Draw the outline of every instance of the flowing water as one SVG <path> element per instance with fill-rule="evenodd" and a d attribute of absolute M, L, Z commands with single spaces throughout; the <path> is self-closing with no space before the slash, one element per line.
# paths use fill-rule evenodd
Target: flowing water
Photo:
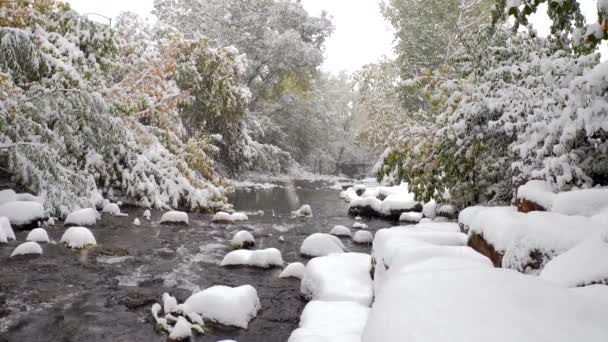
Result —
<path fill-rule="evenodd" d="M 299 246 L 306 237 L 315 232 L 328 232 L 335 225 L 351 226 L 354 220 L 347 215 L 347 204 L 324 182 L 294 181 L 269 189 L 238 189 L 231 198 L 236 210 L 250 213 L 263 211 L 263 215 L 249 215 L 249 221 L 233 225 L 212 224 L 210 215 L 190 214 L 190 226 L 158 225 L 162 212 L 153 212 L 151 221 L 141 219 L 143 208 L 123 208 L 129 217 L 112 217 L 105 214 L 92 230 L 99 246 L 90 250 L 74 251 L 55 243 L 43 245 L 44 255 L 37 257 L 8 258 L 17 243 L 0 245 L 0 341 L 22 342 L 27 341 L 167 341 L 168 337 L 155 331 L 150 312 L 152 304 L 160 301 L 161 293 L 168 292 L 182 302 L 194 291 L 216 285 L 238 286 L 248 284 L 256 288 L 263 307 L 247 330 L 211 324 L 206 326 L 206 335 L 194 337 L 194 341 L 216 341 L 232 339 L 242 342 L 284 342 L 298 325 L 298 320 L 305 303 L 299 296 L 299 279 L 278 279 L 281 269 L 235 268 L 222 268 L 217 265 L 229 250 L 229 241 L 238 230 L 250 230 L 256 238 L 256 248 L 278 247 L 286 262 L 307 261 L 299 255 Z M 314 218 L 291 218 L 289 213 L 303 204 L 311 204 Z M 369 253 L 370 246 L 354 245 L 350 239 L 342 239 L 349 250 Z M 59 224 L 47 230 L 52 240 L 59 240 L 65 228 Z M 365 221 L 373 231 L 391 224 L 380 220 Z M 18 241 L 24 241 L 27 232 L 16 232 Z M 140 217 L 141 226 L 131 224 L 136 217 Z M 284 243 L 278 240 L 283 235 Z"/>

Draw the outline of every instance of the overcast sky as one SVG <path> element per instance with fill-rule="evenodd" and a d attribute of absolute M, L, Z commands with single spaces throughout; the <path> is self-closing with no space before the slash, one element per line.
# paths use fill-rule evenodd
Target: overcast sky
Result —
<path fill-rule="evenodd" d="M 385 22 L 379 11 L 379 0 L 301 0 L 305 7 L 311 14 L 318 15 L 323 9 L 333 16 L 335 31 L 326 44 L 326 58 L 323 69 L 336 73 L 342 70 L 352 72 L 369 63 L 377 61 L 384 55 L 393 56 L 392 47 L 393 33 L 389 23 Z M 150 19 L 155 20 L 150 13 L 153 9 L 153 0 L 105 0 L 101 1 L 83 0 L 67 0 L 74 9 L 82 13 L 97 13 L 113 18 L 123 11 L 132 11 Z M 540 36 L 546 36 L 549 32 L 550 21 L 545 11 L 539 11 L 544 13 L 533 15 L 532 20 Z M 588 23 L 597 21 L 596 0 L 579 0 Z M 608 56 L 608 50 L 605 42 L 601 49 L 604 61 Z"/>

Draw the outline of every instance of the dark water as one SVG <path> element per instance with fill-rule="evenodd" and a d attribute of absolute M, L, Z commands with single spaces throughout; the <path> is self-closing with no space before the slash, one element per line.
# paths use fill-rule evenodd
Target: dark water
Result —
<path fill-rule="evenodd" d="M 149 309 L 154 302 L 160 302 L 161 293 L 169 292 L 182 302 L 194 291 L 216 285 L 238 286 L 248 284 L 255 286 L 263 307 L 247 330 L 208 324 L 206 335 L 197 337 L 193 341 L 216 341 L 232 339 L 242 342 L 284 342 L 298 325 L 299 316 L 305 304 L 299 297 L 300 280 L 278 278 L 281 269 L 222 268 L 217 265 L 228 251 L 229 241 L 236 232 L 243 229 L 252 231 L 256 239 L 256 248 L 274 247 L 280 249 L 286 262 L 305 261 L 298 253 L 301 242 L 309 235 L 316 232 L 328 232 L 336 224 L 351 226 L 354 220 L 346 215 L 347 203 L 338 198 L 338 191 L 326 189 L 327 184 L 316 182 L 288 182 L 283 187 L 266 190 L 239 189 L 230 199 L 237 210 L 249 212 L 263 210 L 264 216 L 250 215 L 247 223 L 235 225 L 212 225 L 210 215 L 190 214 L 190 226 L 158 225 L 162 212 L 153 212 L 151 222 L 140 218 L 142 226 L 131 225 L 135 217 L 141 217 L 143 209 L 123 209 L 130 217 L 112 217 L 105 215 L 92 230 L 99 246 L 87 251 L 74 251 L 57 244 L 44 245 L 42 257 L 8 258 L 17 243 L 0 245 L 0 341 L 166 341 L 168 337 L 155 331 Z M 311 204 L 315 217 L 307 219 L 292 219 L 289 213 L 303 204 Z M 48 229 L 51 240 L 59 240 L 65 228 L 60 224 Z M 369 247 L 352 244 L 350 240 L 343 239 L 350 251 L 369 252 Z M 365 221 L 374 230 L 391 225 L 385 221 Z M 117 257 L 125 257 L 124 261 L 112 265 L 102 261 Z M 23 242 L 27 232 L 17 232 L 18 241 Z M 285 242 L 278 241 L 284 235 Z"/>

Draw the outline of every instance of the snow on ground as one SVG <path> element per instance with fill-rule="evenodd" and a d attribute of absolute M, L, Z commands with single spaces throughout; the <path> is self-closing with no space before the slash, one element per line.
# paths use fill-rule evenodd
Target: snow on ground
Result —
<path fill-rule="evenodd" d="M 328 234 L 319 233 L 315 233 L 306 238 L 303 242 L 300 248 L 300 253 L 305 256 L 314 257 L 324 256 L 333 253 L 340 253 L 344 252 L 345 248 L 343 244 L 340 239 L 335 236 Z"/>
<path fill-rule="evenodd" d="M 359 303 L 366 306 L 371 305 L 373 295 L 372 290 L 372 280 L 370 274 L 370 270 L 371 260 L 370 255 L 359 253 L 339 253 L 313 259 L 309 261 L 306 267 L 306 271 L 301 283 L 301 292 L 303 296 L 309 300 L 334 301 L 350 301 Z"/>
<path fill-rule="evenodd" d="M 423 213 L 413 212 L 405 212 L 400 215 L 399 220 L 400 221 L 408 223 L 419 223 L 422 219 L 423 217 Z"/>
<path fill-rule="evenodd" d="M 352 234 L 349 228 L 346 227 L 341 225 L 337 225 L 331 230 L 330 234 L 335 236 L 346 237 L 352 237 Z"/>
<path fill-rule="evenodd" d="M 548 262 L 539 275 L 540 278 L 568 287 L 574 287 L 597 283 L 601 283 L 608 284 L 608 234 L 605 233 L 600 235 L 592 237 L 586 240 Z"/>
<path fill-rule="evenodd" d="M 281 253 L 278 249 L 274 248 L 267 248 L 269 249 L 250 251 L 252 250 L 243 250 L 243 249 L 230 252 L 224 258 L 220 264 L 220 266 L 235 266 L 239 265 L 266 268 L 274 266 L 282 267 L 284 263 Z"/>
<path fill-rule="evenodd" d="M 340 302 L 312 301 L 306 305 L 300 318 L 299 328 L 294 331 L 287 342 L 311 342 L 315 341 L 357 342 L 361 342 L 361 335 L 370 311 L 368 307 L 362 305 L 354 302 Z"/>
<path fill-rule="evenodd" d="M 5 216 L 13 226 L 17 226 L 28 225 L 36 222 L 37 221 L 43 221 L 45 217 L 44 208 L 42 204 L 38 202 L 28 201 L 15 201 L 9 202 L 0 205 L 0 217 Z"/>
<path fill-rule="evenodd" d="M 115 203 L 106 203 L 103 207 L 102 212 L 105 213 L 115 216 L 119 216 L 121 215 L 121 211 L 119 206 Z"/>
<path fill-rule="evenodd" d="M 64 233 L 61 238 L 60 242 L 65 244 L 69 247 L 75 249 L 81 249 L 86 247 L 90 245 L 95 245 L 97 244 L 94 236 L 91 231 L 87 228 L 83 227 L 69 227 Z"/>
<path fill-rule="evenodd" d="M 234 326 L 247 329 L 249 321 L 256 316 L 261 307 L 257 292 L 252 286 L 248 285 L 238 287 L 214 286 L 194 294 L 187 299 L 179 308 L 186 314 L 193 312 L 202 316 L 205 320 L 209 320 L 221 324 Z"/>
<path fill-rule="evenodd" d="M 259 190 L 268 190 L 276 188 L 279 188 L 284 187 L 278 184 L 266 182 L 262 183 L 259 183 L 251 181 L 245 181 L 233 180 L 230 182 L 232 187 L 237 188 L 245 188 Z"/>
<path fill-rule="evenodd" d="M 295 263 L 290 263 L 282 272 L 279 276 L 279 278 L 284 278 L 293 277 L 301 279 L 304 277 L 305 272 L 306 268 L 305 265 L 299 262 L 293 262 Z"/>
<path fill-rule="evenodd" d="M 605 320 L 608 315 L 608 306 L 590 297 L 583 296 L 566 289 L 511 270 L 490 268 L 476 268 L 446 271 L 436 270 L 425 272 L 420 270 L 391 277 L 376 298 L 363 333 L 362 342 L 394 341 L 457 342 L 483 341 L 508 342 L 514 341 L 533 342 L 608 341 L 608 331 Z"/>
<path fill-rule="evenodd" d="M 0 243 L 6 243 L 10 240 L 16 240 L 16 237 L 13 230 L 8 218 L 6 217 L 0 217 Z"/>
<path fill-rule="evenodd" d="M 212 221 L 212 222 L 219 223 L 232 223 L 246 221 L 248 220 L 248 216 L 246 214 L 242 213 L 232 213 L 232 214 L 225 212 L 218 212 L 213 216 Z"/>
<path fill-rule="evenodd" d="M 238 231 L 234 236 L 231 241 L 231 246 L 234 248 L 249 248 L 254 246 L 255 244 L 255 239 L 253 235 L 248 231 Z"/>
<path fill-rule="evenodd" d="M 373 240 L 373 236 L 372 232 L 364 230 L 360 230 L 355 233 L 353 240 L 355 243 L 364 244 L 371 244 Z"/>
<path fill-rule="evenodd" d="M 36 228 L 29 232 L 26 238 L 26 241 L 40 242 L 43 243 L 49 243 L 50 241 L 46 230 L 41 228 Z"/>
<path fill-rule="evenodd" d="M 25 255 L 41 255 L 42 253 L 42 249 L 40 245 L 36 242 L 30 241 L 31 242 L 26 242 L 21 244 L 16 247 L 10 256 L 11 258 L 16 256 Z"/>
<path fill-rule="evenodd" d="M 296 217 L 312 217 L 313 215 L 313 213 L 310 205 L 304 204 L 306 205 L 302 205 L 298 210 L 294 211 L 292 211 L 291 216 L 295 218 Z"/>
<path fill-rule="evenodd" d="M 98 211 L 92 208 L 86 208 L 84 209 L 77 210 L 69 214 L 65 220 L 64 224 L 67 226 L 71 225 L 74 226 L 91 226 L 96 224 L 96 220 L 100 218 L 100 215 Z"/>
<path fill-rule="evenodd" d="M 163 214 L 160 220 L 160 224 L 179 223 L 188 225 L 188 214 L 184 212 L 178 211 L 170 211 Z"/>

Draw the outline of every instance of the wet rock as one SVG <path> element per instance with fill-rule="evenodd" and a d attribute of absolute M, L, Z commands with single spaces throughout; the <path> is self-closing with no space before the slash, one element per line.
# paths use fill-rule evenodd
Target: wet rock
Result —
<path fill-rule="evenodd" d="M 162 249 L 158 249 L 154 250 L 153 254 L 163 259 L 172 259 L 176 257 L 176 251 L 173 250 L 169 248 L 160 248 Z"/>
<path fill-rule="evenodd" d="M 523 213 L 527 213 L 537 211 L 548 211 L 544 207 L 532 201 L 520 198 L 516 198 L 516 205 L 519 212 Z"/>
<path fill-rule="evenodd" d="M 154 279 L 150 279 L 144 280 L 138 283 L 138 286 L 141 287 L 145 288 L 148 287 L 159 287 L 163 285 L 164 281 L 164 279 L 160 278 L 152 278 Z"/>
<path fill-rule="evenodd" d="M 483 237 L 483 236 L 477 233 L 473 233 L 469 238 L 468 242 L 468 246 L 490 259 L 494 265 L 494 266 L 499 268 L 503 266 L 502 265 L 503 253 L 496 251 L 493 245 L 487 242 Z"/>
<path fill-rule="evenodd" d="M 130 290 L 125 294 L 121 296 L 113 297 L 115 296 L 109 297 L 106 301 L 106 306 L 110 307 L 118 304 L 123 305 L 129 309 L 134 310 L 142 307 L 149 306 L 157 302 L 160 297 L 162 290 L 147 288 L 139 288 Z"/>

